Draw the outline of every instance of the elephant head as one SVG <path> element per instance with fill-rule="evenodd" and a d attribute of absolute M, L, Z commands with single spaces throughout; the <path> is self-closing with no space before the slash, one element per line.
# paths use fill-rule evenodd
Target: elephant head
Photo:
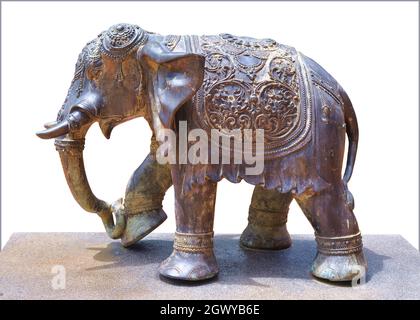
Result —
<path fill-rule="evenodd" d="M 95 196 L 90 188 L 84 168 L 83 153 L 85 135 L 92 124 L 97 121 L 106 138 L 110 138 L 112 129 L 119 124 L 137 117 L 145 117 L 152 129 L 157 130 L 160 126 L 169 127 L 178 108 L 195 94 L 202 83 L 204 70 L 204 57 L 196 54 L 171 52 L 161 44 L 161 36 L 146 32 L 138 26 L 127 24 L 118 24 L 103 32 L 94 40 L 88 43 L 79 55 L 73 80 L 64 103 L 58 114 L 57 121 L 45 124 L 45 130 L 38 132 L 38 137 L 45 139 L 55 138 L 55 144 L 60 156 L 67 183 L 74 197 L 81 207 L 87 211 L 97 213 L 102 219 L 109 236 L 118 239 L 123 233 L 125 226 L 125 217 L 119 213 L 120 201 L 111 205 Z M 113 212 L 117 217 L 114 225 Z"/>

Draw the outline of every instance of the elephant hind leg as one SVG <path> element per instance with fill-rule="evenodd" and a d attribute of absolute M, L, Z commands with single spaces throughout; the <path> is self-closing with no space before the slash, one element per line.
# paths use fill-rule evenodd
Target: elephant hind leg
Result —
<path fill-rule="evenodd" d="M 293 199 L 291 193 L 283 194 L 275 190 L 267 190 L 260 186 L 255 186 L 251 202 L 249 209 L 248 224 L 241 236 L 240 241 L 241 246 L 246 249 L 267 250 L 278 250 L 285 249 L 291 246 L 291 239 L 286 227 L 287 217 L 290 204 Z"/>
<path fill-rule="evenodd" d="M 350 281 L 365 276 L 367 267 L 366 261 L 362 249 L 362 240 L 357 222 L 352 210 L 351 206 L 347 201 L 347 191 L 343 182 L 339 182 L 326 190 L 314 195 L 302 195 L 295 198 L 315 230 L 315 236 L 317 243 L 317 254 L 313 263 L 311 271 L 314 276 L 331 281 Z"/>

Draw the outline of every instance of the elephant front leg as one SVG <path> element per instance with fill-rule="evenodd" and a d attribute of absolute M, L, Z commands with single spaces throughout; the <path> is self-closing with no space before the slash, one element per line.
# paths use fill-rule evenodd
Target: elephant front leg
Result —
<path fill-rule="evenodd" d="M 122 245 L 127 247 L 137 242 L 151 232 L 166 220 L 167 216 L 162 207 L 162 202 L 166 192 L 172 184 L 171 174 L 169 165 L 162 165 L 157 162 L 153 149 L 140 166 L 133 174 L 130 179 L 127 187 L 123 205 L 123 211 L 126 217 L 126 227 L 122 236 L 121 241 Z"/>
<path fill-rule="evenodd" d="M 288 212 L 290 204 L 293 198 L 290 193 L 283 194 L 275 190 L 267 190 L 260 186 L 255 186 L 253 194 L 251 204 L 249 208 L 248 225 L 241 235 L 240 242 L 241 246 L 247 249 L 270 250 L 277 250 L 289 248 L 291 244 L 291 239 L 286 226 Z"/>
<path fill-rule="evenodd" d="M 314 195 L 304 194 L 295 198 L 314 228 L 318 251 L 312 266 L 311 271 L 314 276 L 331 281 L 348 281 L 365 276 L 367 269 L 367 265 L 362 248 L 362 239 L 356 219 L 350 206 L 347 201 L 347 191 L 342 182 L 333 185 L 328 189 Z"/>
<path fill-rule="evenodd" d="M 184 194 L 182 189 L 183 179 L 182 174 L 175 169 L 172 175 L 174 185 L 176 202 L 175 211 L 177 225 L 174 242 L 173 252 L 166 260 L 162 262 L 159 268 L 159 272 L 163 276 L 174 279 L 195 281 L 208 279 L 214 277 L 218 272 L 218 265 L 213 250 L 213 232 L 214 212 L 217 184 L 213 182 L 207 181 L 202 185 L 195 184 L 189 192 Z"/>

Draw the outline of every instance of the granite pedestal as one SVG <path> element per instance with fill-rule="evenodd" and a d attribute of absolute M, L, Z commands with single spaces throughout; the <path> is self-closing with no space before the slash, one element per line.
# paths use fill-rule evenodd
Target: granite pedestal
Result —
<path fill-rule="evenodd" d="M 159 263 L 171 254 L 173 235 L 153 233 L 129 249 L 123 248 L 119 242 L 110 240 L 104 233 L 14 233 L 0 254 L 0 299 L 265 299 L 420 299 L 420 253 L 399 235 L 364 235 L 365 253 L 369 266 L 365 285 L 353 287 L 348 283 L 334 285 L 320 281 L 312 277 L 309 270 L 316 251 L 314 237 L 310 235 L 292 235 L 293 244 L 291 248 L 277 252 L 265 252 L 247 251 L 239 247 L 239 235 L 216 235 L 215 251 L 221 272 L 216 279 L 202 283 L 183 283 L 165 280 L 158 275 L 157 268 Z"/>

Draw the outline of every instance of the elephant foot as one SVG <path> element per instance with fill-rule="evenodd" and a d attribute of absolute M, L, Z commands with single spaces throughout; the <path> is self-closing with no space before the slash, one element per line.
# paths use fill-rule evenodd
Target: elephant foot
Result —
<path fill-rule="evenodd" d="M 316 237 L 318 244 L 318 252 L 312 265 L 311 271 L 314 276 L 323 279 L 334 282 L 345 281 L 350 281 L 365 278 L 367 270 L 367 263 L 362 248 L 362 242 L 360 233 L 354 236 L 330 238 Z"/>
<path fill-rule="evenodd" d="M 180 280 L 197 281 L 209 279 L 217 275 L 219 271 L 216 259 L 213 250 L 213 233 L 195 234 L 177 233 L 175 234 L 174 251 L 170 256 L 159 265 L 159 273 L 163 276 L 168 278 Z"/>
<path fill-rule="evenodd" d="M 341 255 L 331 256 L 320 253 L 318 253 L 312 265 L 311 272 L 315 277 L 334 282 L 345 281 L 351 281 L 356 279 L 360 279 L 366 276 L 367 266 L 363 252 L 356 253 L 342 256 Z"/>
<path fill-rule="evenodd" d="M 290 247 L 292 243 L 290 235 L 287 230 L 286 225 L 272 227 L 264 226 L 260 226 L 249 223 L 245 230 L 243 232 L 240 238 L 240 244 L 244 249 L 259 250 L 279 250 L 286 249 Z"/>
<path fill-rule="evenodd" d="M 124 247 L 128 247 L 134 244 L 143 238 L 155 229 L 164 222 L 167 218 L 167 216 L 163 209 L 155 209 L 157 210 L 147 211 L 134 215 L 127 215 L 126 227 L 123 234 L 121 238 L 121 242 Z"/>
<path fill-rule="evenodd" d="M 197 281 L 209 279 L 217 275 L 219 271 L 216 259 L 212 250 L 206 253 L 191 253 L 181 252 L 174 250 L 170 257 L 169 257 L 160 264 L 159 269 L 159 273 L 163 276 L 168 278 L 180 280 Z"/>

